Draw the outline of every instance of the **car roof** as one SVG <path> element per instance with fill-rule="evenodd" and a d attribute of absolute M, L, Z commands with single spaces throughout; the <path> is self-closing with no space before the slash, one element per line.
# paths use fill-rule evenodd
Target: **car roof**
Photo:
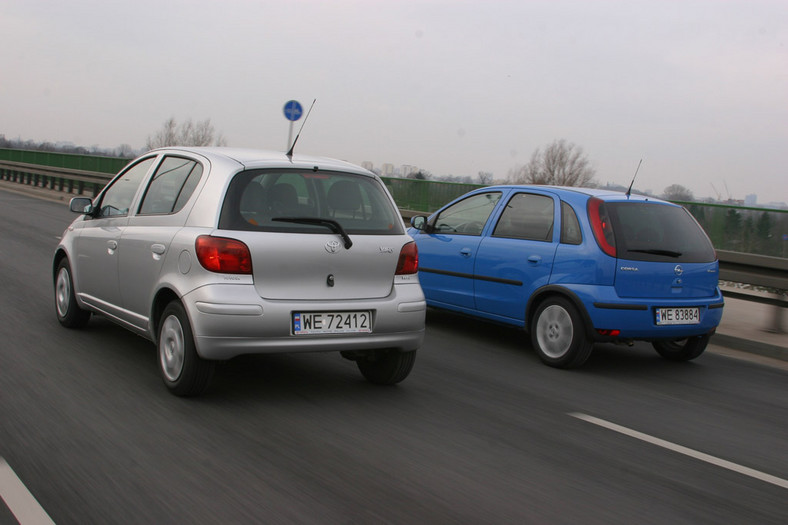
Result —
<path fill-rule="evenodd" d="M 247 169 L 273 167 L 290 167 L 306 169 L 335 170 L 348 171 L 374 177 L 373 173 L 352 163 L 331 158 L 296 154 L 289 156 L 282 152 L 270 150 L 247 148 L 215 147 L 169 147 L 157 149 L 152 152 L 184 152 L 201 155 L 210 161 L 234 161 Z"/>
<path fill-rule="evenodd" d="M 641 195 L 633 193 L 628 195 L 624 192 L 601 188 L 576 187 L 566 186 L 540 185 L 497 185 L 483 188 L 487 190 L 492 189 L 522 191 L 534 190 L 539 191 L 551 191 L 559 195 L 584 195 L 588 197 L 595 197 L 608 202 L 623 202 L 627 201 L 634 202 L 652 202 L 668 204 L 674 204 L 655 197 Z"/>

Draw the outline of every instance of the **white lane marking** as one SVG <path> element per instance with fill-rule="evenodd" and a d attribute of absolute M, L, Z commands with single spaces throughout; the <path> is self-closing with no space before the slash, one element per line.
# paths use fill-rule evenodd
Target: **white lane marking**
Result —
<path fill-rule="evenodd" d="M 655 445 L 732 471 L 775 485 L 782 488 L 788 489 L 788 480 L 768 474 L 719 458 L 636 431 L 598 418 L 580 413 L 569 413 L 568 415 L 585 421 Z"/>
<path fill-rule="evenodd" d="M 22 525 L 54 525 L 53 521 L 31 493 L 27 489 L 20 479 L 3 458 L 0 457 L 0 495 L 18 522 Z"/>

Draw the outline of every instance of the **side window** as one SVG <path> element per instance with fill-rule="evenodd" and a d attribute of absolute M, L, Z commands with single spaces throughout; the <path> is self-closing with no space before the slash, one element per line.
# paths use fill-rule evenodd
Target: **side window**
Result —
<path fill-rule="evenodd" d="M 154 161 L 156 157 L 151 157 L 136 164 L 127 170 L 106 189 L 101 199 L 100 208 L 98 217 L 119 217 L 128 215 L 129 209 L 141 182 L 147 173 Z"/>
<path fill-rule="evenodd" d="M 550 196 L 522 193 L 518 193 L 509 200 L 493 233 L 494 237 L 502 237 L 542 241 L 552 241 L 554 214 L 554 201 Z"/>
<path fill-rule="evenodd" d="M 561 201 L 561 236 L 560 243 L 579 245 L 582 241 L 582 236 L 578 219 L 574 210 L 568 203 Z"/>
<path fill-rule="evenodd" d="M 434 231 L 438 233 L 454 233 L 468 235 L 480 235 L 491 213 L 501 197 L 501 192 L 490 192 L 475 195 L 458 202 L 442 211 L 437 217 L 434 226 Z"/>
<path fill-rule="evenodd" d="M 177 157 L 166 157 L 162 162 L 150 182 L 139 210 L 139 214 L 168 214 L 180 211 L 193 192 L 202 174 L 202 167 L 198 162 L 188 159 Z"/>

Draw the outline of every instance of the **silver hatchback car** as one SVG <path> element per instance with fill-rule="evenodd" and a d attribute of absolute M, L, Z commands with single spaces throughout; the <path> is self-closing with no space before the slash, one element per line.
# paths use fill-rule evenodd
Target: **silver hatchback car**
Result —
<path fill-rule="evenodd" d="M 156 343 L 162 381 L 176 395 L 198 395 L 208 387 L 217 361 L 243 354 L 336 351 L 355 362 L 365 378 L 373 383 L 392 384 L 402 381 L 410 372 L 424 337 L 426 304 L 418 279 L 418 252 L 387 189 L 375 174 L 354 165 L 334 160 L 264 151 L 222 148 L 168 148 L 151 151 L 134 160 L 109 183 L 95 199 L 73 198 L 70 209 L 81 214 L 64 232 L 52 263 L 58 322 L 69 328 L 83 327 L 95 312 Z"/>

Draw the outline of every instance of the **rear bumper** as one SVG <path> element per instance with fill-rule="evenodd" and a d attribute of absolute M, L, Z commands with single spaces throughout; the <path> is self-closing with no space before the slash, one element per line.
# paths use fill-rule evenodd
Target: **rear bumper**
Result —
<path fill-rule="evenodd" d="M 202 287 L 184 296 L 183 301 L 191 322 L 198 354 L 205 359 L 222 360 L 245 354 L 339 351 L 356 351 L 389 348 L 404 351 L 417 350 L 423 343 L 425 327 L 426 303 L 419 284 L 396 284 L 388 297 L 374 300 L 334 301 L 267 301 L 260 298 L 253 285 L 214 285 Z M 325 311 L 346 311 L 351 310 L 368 310 L 373 312 L 372 333 L 309 335 L 292 335 L 292 316 L 294 312 Z"/>
<path fill-rule="evenodd" d="M 661 339 L 676 339 L 713 333 L 721 322 L 724 303 L 723 297 L 719 289 L 714 297 L 686 299 L 644 299 L 620 298 L 613 293 L 606 297 L 599 297 L 597 286 L 595 295 L 584 295 L 582 290 L 572 290 L 578 295 L 586 310 L 592 325 L 592 338 L 601 341 L 610 340 L 610 337 L 600 335 L 598 330 L 620 330 L 619 335 L 615 339 L 654 340 Z M 656 309 L 662 307 L 698 307 L 700 315 L 700 323 L 681 325 L 656 325 Z"/>

